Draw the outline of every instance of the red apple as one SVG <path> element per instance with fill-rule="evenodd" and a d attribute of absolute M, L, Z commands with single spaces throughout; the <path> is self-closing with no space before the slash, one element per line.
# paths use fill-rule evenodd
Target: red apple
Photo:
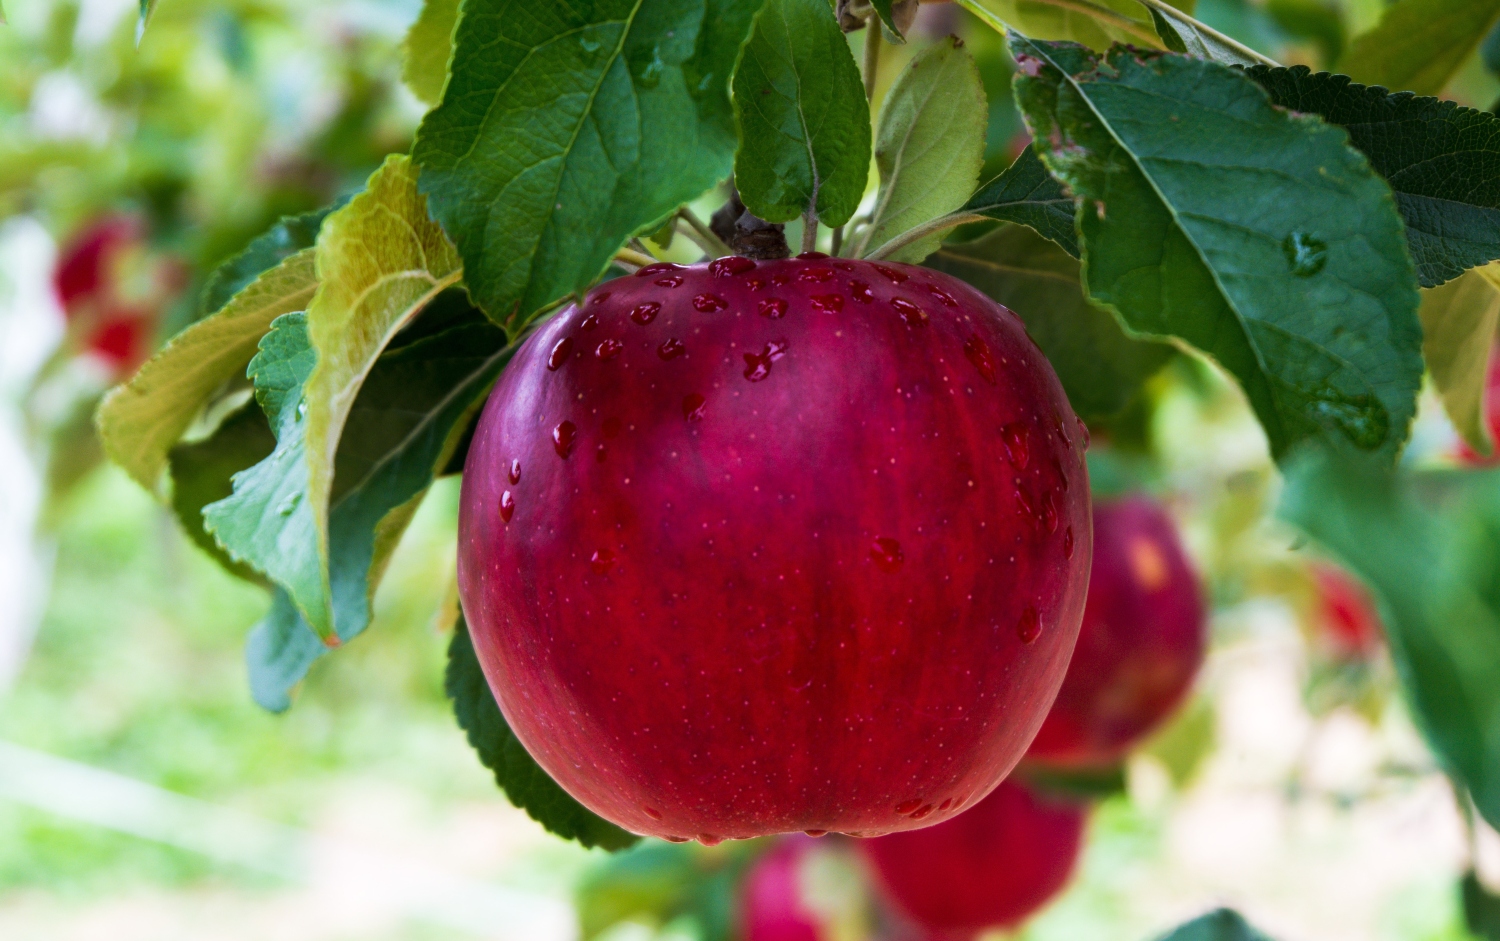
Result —
<path fill-rule="evenodd" d="M 1112 764 L 1160 724 L 1181 703 L 1203 661 L 1206 642 L 1205 612 L 1197 578 L 1183 550 L 1172 521 L 1158 504 L 1140 495 L 1094 507 L 1094 549 L 1087 603 L 1076 649 L 1058 697 L 1027 754 L 1028 760 L 1055 766 L 1083 768 Z"/>
<path fill-rule="evenodd" d="M 1383 638 L 1383 629 L 1374 603 L 1367 589 L 1349 573 L 1334 565 L 1315 561 L 1309 566 L 1316 593 L 1313 620 L 1316 638 L 1338 660 L 1367 660 L 1377 652 Z"/>
<path fill-rule="evenodd" d="M 1032 738 L 1063 677 L 1082 612 L 1092 534 L 1083 436 L 1056 376 L 1016 316 L 956 279 L 926 269 L 810 256 L 758 263 L 735 256 L 689 267 L 657 263 L 605 284 L 540 327 L 504 372 L 481 417 L 463 476 L 458 565 L 461 595 L 481 664 L 513 730 L 542 767 L 587 807 L 635 833 L 708 842 L 800 830 L 875 834 L 930 825 L 974 803 L 1008 773 Z"/>
<path fill-rule="evenodd" d="M 966 813 L 930 828 L 888 835 L 859 844 L 871 864 L 884 897 L 900 912 L 936 938 L 968 939 L 986 928 L 1013 928 L 1049 902 L 1067 883 L 1079 855 L 1086 818 L 1085 805 L 1047 798 L 1014 780 L 1007 780 Z"/>
<path fill-rule="evenodd" d="M 1493 445 L 1491 454 L 1487 456 L 1481 455 L 1472 449 L 1466 441 L 1459 440 L 1457 447 L 1457 457 L 1460 463 L 1470 466 L 1482 467 L 1500 464 L 1500 355 L 1496 355 L 1496 350 L 1492 348 L 1489 356 L 1483 400 L 1484 418 Z"/>
<path fill-rule="evenodd" d="M 182 287 L 183 273 L 176 261 L 148 252 L 143 225 L 130 216 L 106 216 L 90 224 L 62 248 L 54 275 L 54 287 L 69 325 L 70 335 L 81 350 L 102 360 L 116 376 L 133 370 L 147 356 L 151 337 L 170 296 Z"/>
<path fill-rule="evenodd" d="M 843 853 L 829 843 L 798 834 L 783 837 L 750 867 L 741 886 L 738 910 L 741 941 L 833 941 L 863 934 L 864 898 L 856 881 L 845 877 L 858 875 L 857 867 L 846 867 Z"/>

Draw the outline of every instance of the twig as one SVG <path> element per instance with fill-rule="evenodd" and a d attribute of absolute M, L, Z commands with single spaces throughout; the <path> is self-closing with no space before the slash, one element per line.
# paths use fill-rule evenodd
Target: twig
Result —
<path fill-rule="evenodd" d="M 873 101 L 878 71 L 880 48 L 883 42 L 878 18 L 872 13 L 866 24 L 862 74 L 867 100 Z"/>
<path fill-rule="evenodd" d="M 830 255 L 839 256 L 842 246 L 844 227 L 840 226 L 833 229 L 831 239 L 831 248 Z"/>
<path fill-rule="evenodd" d="M 655 258 L 628 248 L 621 248 L 614 254 L 614 260 L 620 262 L 640 268 L 658 262 Z"/>
<path fill-rule="evenodd" d="M 816 211 L 810 207 L 803 215 L 803 230 L 801 244 L 801 252 L 815 251 L 816 247 L 817 231 L 818 225 Z"/>
<path fill-rule="evenodd" d="M 679 218 L 689 226 L 690 231 L 684 233 L 703 249 L 710 257 L 718 257 L 733 254 L 733 250 L 685 205 L 679 212 Z"/>
<path fill-rule="evenodd" d="M 872 251 L 860 256 L 870 260 L 877 260 L 886 258 L 903 248 L 927 236 L 950 229 L 963 224 L 973 222 L 989 221 L 987 217 L 970 212 L 958 211 L 935 219 L 906 231 L 889 240 Z"/>

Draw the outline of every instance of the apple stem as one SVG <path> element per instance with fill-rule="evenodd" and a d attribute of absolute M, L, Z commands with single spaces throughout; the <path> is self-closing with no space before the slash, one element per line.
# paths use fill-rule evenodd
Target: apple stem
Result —
<path fill-rule="evenodd" d="M 801 252 L 815 251 L 818 228 L 816 211 L 810 207 L 803 215 L 803 228 L 801 244 Z"/>
<path fill-rule="evenodd" d="M 908 245 L 934 233 L 941 232 L 965 223 L 987 221 L 987 217 L 970 212 L 958 211 L 927 222 L 899 234 L 882 244 L 872 251 L 859 253 L 859 257 L 874 260 L 886 258 Z"/>
<path fill-rule="evenodd" d="M 630 265 L 637 269 L 656 262 L 656 258 L 629 248 L 621 248 L 614 254 L 614 260 L 623 265 Z"/>
<path fill-rule="evenodd" d="M 682 233 L 701 247 L 710 257 L 720 257 L 733 254 L 733 250 L 707 225 L 685 205 L 679 211 L 679 219 L 687 223 L 689 230 Z"/>

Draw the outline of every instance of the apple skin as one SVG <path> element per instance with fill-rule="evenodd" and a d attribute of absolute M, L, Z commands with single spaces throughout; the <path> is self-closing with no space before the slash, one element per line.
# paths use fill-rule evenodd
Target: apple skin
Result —
<path fill-rule="evenodd" d="M 1308 567 L 1316 593 L 1313 621 L 1317 628 L 1316 637 L 1336 659 L 1350 661 L 1368 660 L 1376 655 L 1385 634 L 1373 600 L 1364 585 L 1343 569 L 1329 563 L 1315 562 Z"/>
<path fill-rule="evenodd" d="M 1086 805 L 1048 798 L 1013 779 L 1005 781 L 980 803 L 956 818 L 922 830 L 898 833 L 862 842 L 858 846 L 871 865 L 881 897 L 935 939 L 968 939 L 985 929 L 1015 927 L 1050 901 L 1068 882 L 1080 853 L 1087 816 Z"/>
<path fill-rule="evenodd" d="M 1203 661 L 1207 638 L 1205 609 L 1197 577 L 1184 552 L 1174 524 L 1160 505 L 1138 494 L 1112 503 L 1096 503 L 1093 510 L 1095 541 L 1088 597 L 1077 645 L 1060 693 L 1027 754 L 1027 761 L 1055 767 L 1079 769 L 1111 765 L 1158 726 L 1183 701 Z"/>
<path fill-rule="evenodd" d="M 813 257 L 754 263 L 740 257 L 687 267 L 656 265 L 605 284 L 540 327 L 503 373 L 481 416 L 464 470 L 459 525 L 458 584 L 478 656 L 511 728 L 540 765 L 587 808 L 635 833 L 707 843 L 801 830 L 871 835 L 934 824 L 981 799 L 1019 760 L 1062 681 L 1083 608 L 1092 532 L 1083 436 L 1056 376 L 1015 315 L 952 277 L 917 267 Z"/>

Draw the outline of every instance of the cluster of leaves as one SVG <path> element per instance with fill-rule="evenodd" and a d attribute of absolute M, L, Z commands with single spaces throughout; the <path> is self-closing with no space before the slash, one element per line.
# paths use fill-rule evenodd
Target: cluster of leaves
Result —
<path fill-rule="evenodd" d="M 604 0 L 540 7 L 515 0 L 429 0 L 407 40 L 406 80 L 431 106 L 407 155 L 390 156 L 348 203 L 281 222 L 219 270 L 204 296 L 202 315 L 105 402 L 98 419 L 107 451 L 143 485 L 170 502 L 195 540 L 236 572 L 272 588 L 274 603 L 247 646 L 252 689 L 261 704 L 280 711 L 312 663 L 369 626 L 371 595 L 407 521 L 434 478 L 460 469 L 466 436 L 490 387 L 536 319 L 597 283 L 619 258 L 642 260 L 633 238 L 693 224 L 681 208 L 732 176 L 745 207 L 768 223 L 801 221 L 803 246 L 932 266 L 958 276 L 1021 313 L 1083 418 L 1104 421 L 1126 409 L 1142 385 L 1181 349 L 1213 358 L 1238 380 L 1284 467 L 1310 447 L 1351 454 L 1387 475 L 1406 442 L 1426 368 L 1460 429 L 1481 449 L 1484 357 L 1500 311 L 1500 118 L 1412 92 L 1438 92 L 1500 13 L 1500 4 L 1401 0 L 1343 55 L 1352 73 L 1404 91 L 1277 64 L 1160 0 L 1036 3 L 964 0 L 971 13 L 1005 30 L 1018 68 L 1014 98 L 1035 141 L 996 177 L 982 183 L 990 107 L 980 69 L 963 43 L 944 39 L 914 50 L 872 117 L 869 92 L 882 43 L 906 39 L 891 3 L 871 4 L 881 26 L 867 29 L 864 76 L 829 0 Z M 1443 665 L 1460 635 L 1432 610 L 1432 591 L 1418 588 L 1396 618 L 1393 648 L 1434 745 L 1492 822 L 1500 819 L 1487 691 L 1476 678 L 1500 662 Z M 619 847 L 632 839 L 579 807 L 535 766 L 504 724 L 461 629 L 453 641 L 449 685 L 462 725 L 510 798 L 555 831 L 588 844 Z M 1412 522 L 1455 575 L 1473 575 L 1481 544 L 1472 512 L 1448 524 Z M 1288 517 L 1337 550 L 1342 503 L 1320 490 L 1320 513 Z M 1350 560 L 1387 595 L 1401 597 L 1397 572 L 1362 564 L 1351 546 Z M 1383 518 L 1356 500 L 1347 475 L 1325 483 L 1368 520 Z M 1392 483 L 1384 506 L 1392 525 L 1407 518 Z M 944 238 L 970 222 L 987 231 L 969 242 Z M 1414 17 L 1422 23 L 1422 61 L 1409 56 Z"/>

